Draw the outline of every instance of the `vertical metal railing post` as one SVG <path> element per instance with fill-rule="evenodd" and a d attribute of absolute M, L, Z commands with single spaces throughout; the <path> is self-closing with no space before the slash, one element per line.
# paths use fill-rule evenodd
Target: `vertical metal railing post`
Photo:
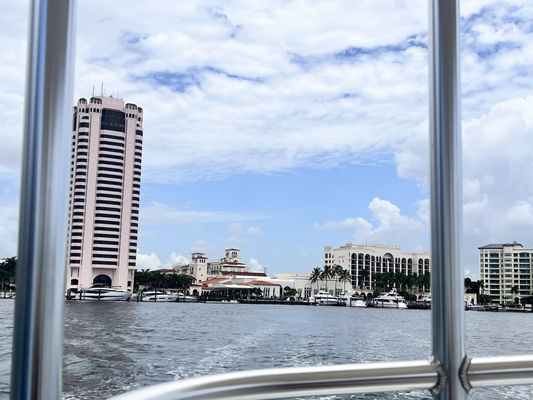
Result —
<path fill-rule="evenodd" d="M 461 157 L 460 118 L 459 37 L 459 0 L 430 0 L 430 133 L 431 183 L 431 240 L 432 270 L 431 289 L 432 293 L 433 355 L 442 372 L 442 379 L 434 394 L 436 399 L 465 399 L 467 395 L 460 378 L 460 370 L 465 356 L 464 333 L 464 282 L 463 269 L 460 262 L 460 242 L 462 206 L 461 193 L 462 184 L 460 162 Z"/>
<path fill-rule="evenodd" d="M 72 98 L 73 30 L 73 0 L 32 0 L 30 12 L 30 29 L 28 51 L 20 209 L 17 278 L 11 385 L 11 400 L 56 400 L 61 398 L 61 379 L 63 332 L 63 308 L 65 284 L 65 263 L 68 178 L 70 170 L 70 131 Z"/>

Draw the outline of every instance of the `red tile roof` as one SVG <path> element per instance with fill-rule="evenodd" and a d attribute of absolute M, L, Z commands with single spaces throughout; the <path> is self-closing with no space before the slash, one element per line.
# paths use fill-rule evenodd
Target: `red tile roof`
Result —
<path fill-rule="evenodd" d="M 250 272 L 244 271 L 240 272 L 221 271 L 220 273 L 223 275 L 233 275 L 250 276 L 265 277 L 267 276 L 266 273 L 262 272 Z"/>
<path fill-rule="evenodd" d="M 249 285 L 260 286 L 280 286 L 277 284 L 275 284 L 271 282 L 258 280 L 253 280 L 255 281 L 249 281 L 245 283 Z"/>

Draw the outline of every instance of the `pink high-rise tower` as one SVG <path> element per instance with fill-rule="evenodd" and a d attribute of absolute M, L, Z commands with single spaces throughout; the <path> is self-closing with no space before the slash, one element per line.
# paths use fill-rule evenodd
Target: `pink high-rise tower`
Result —
<path fill-rule="evenodd" d="M 81 98 L 74 109 L 73 124 L 71 169 L 67 274 L 67 288 L 76 291 L 83 288 L 87 288 L 96 283 L 108 286 L 117 286 L 132 291 L 137 247 L 143 132 L 143 109 L 137 106 L 112 97 L 98 96 L 88 100 Z"/>

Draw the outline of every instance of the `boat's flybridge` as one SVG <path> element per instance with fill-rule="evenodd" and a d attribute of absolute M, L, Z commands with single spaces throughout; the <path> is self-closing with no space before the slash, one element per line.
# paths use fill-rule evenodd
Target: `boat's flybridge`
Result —
<path fill-rule="evenodd" d="M 464 336 L 463 273 L 459 260 L 461 217 L 460 126 L 458 36 L 459 0 L 430 0 L 430 55 L 431 195 L 432 307 L 432 360 L 255 370 L 181 380 L 151 387 L 119 396 L 114 399 L 269 399 L 295 396 L 414 390 L 427 389 L 438 399 L 464 399 L 472 388 L 485 386 L 533 383 L 533 356 L 470 358 L 465 354 Z M 11 391 L 12 400 L 32 399 L 55 400 L 61 398 L 61 387 L 64 269 L 66 228 L 67 188 L 69 165 L 69 119 L 72 97 L 74 18 L 74 0 L 32 0 L 25 114 L 17 283 L 15 320 Z"/>

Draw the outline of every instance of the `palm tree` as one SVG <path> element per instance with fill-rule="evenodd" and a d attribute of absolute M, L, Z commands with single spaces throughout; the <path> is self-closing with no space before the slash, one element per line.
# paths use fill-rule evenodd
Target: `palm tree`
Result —
<path fill-rule="evenodd" d="M 17 257 L 10 257 L 8 258 L 0 259 L 0 280 L 2 283 L 2 290 L 5 296 L 5 286 L 7 282 L 9 288 L 15 281 L 16 275 Z"/>
<path fill-rule="evenodd" d="M 412 273 L 408 273 L 408 274 L 405 279 L 406 289 L 410 294 L 416 281 L 416 273 L 414 276 Z"/>
<path fill-rule="evenodd" d="M 250 295 L 252 295 L 256 300 L 260 297 L 262 296 L 262 292 L 261 288 L 257 287 L 253 287 L 250 291 Z"/>
<path fill-rule="evenodd" d="M 321 279 L 325 281 L 326 289 L 327 292 L 328 290 L 328 285 L 327 287 L 328 278 L 331 278 L 333 274 L 333 270 L 332 266 L 328 265 L 326 265 L 322 271 L 321 275 Z"/>
<path fill-rule="evenodd" d="M 464 280 L 464 288 L 466 292 L 467 293 L 471 293 L 472 287 L 472 280 L 470 278 L 466 277 Z"/>
<path fill-rule="evenodd" d="M 343 293 L 346 293 L 345 287 L 347 282 L 350 282 L 351 280 L 351 276 L 348 270 L 342 269 L 338 277 L 339 282 L 342 282 L 343 284 Z"/>
<path fill-rule="evenodd" d="M 365 268 L 361 270 L 360 285 L 361 289 L 363 289 L 367 280 L 368 280 L 369 276 L 369 270 Z"/>
<path fill-rule="evenodd" d="M 519 289 L 517 285 L 511 287 L 511 292 L 513 295 L 517 295 L 519 293 Z M 514 298 L 513 299 L 514 301 Z"/>
<path fill-rule="evenodd" d="M 385 283 L 386 281 L 386 277 L 385 273 L 378 273 L 374 275 L 375 289 L 376 291 L 376 288 L 378 292 L 383 290 L 386 285 Z"/>
<path fill-rule="evenodd" d="M 312 271 L 310 277 L 310 282 L 312 283 L 316 283 L 317 285 L 317 293 L 319 290 L 318 285 L 318 281 L 322 279 L 322 271 L 320 267 L 315 267 Z"/>
<path fill-rule="evenodd" d="M 430 273 L 429 272 L 425 272 L 420 278 L 421 278 L 422 286 L 424 287 L 425 291 L 430 291 L 431 281 Z"/>
<path fill-rule="evenodd" d="M 335 265 L 332 272 L 333 277 L 335 280 L 335 296 L 337 292 L 337 282 L 341 280 L 339 280 L 340 276 L 344 270 L 340 265 Z"/>

